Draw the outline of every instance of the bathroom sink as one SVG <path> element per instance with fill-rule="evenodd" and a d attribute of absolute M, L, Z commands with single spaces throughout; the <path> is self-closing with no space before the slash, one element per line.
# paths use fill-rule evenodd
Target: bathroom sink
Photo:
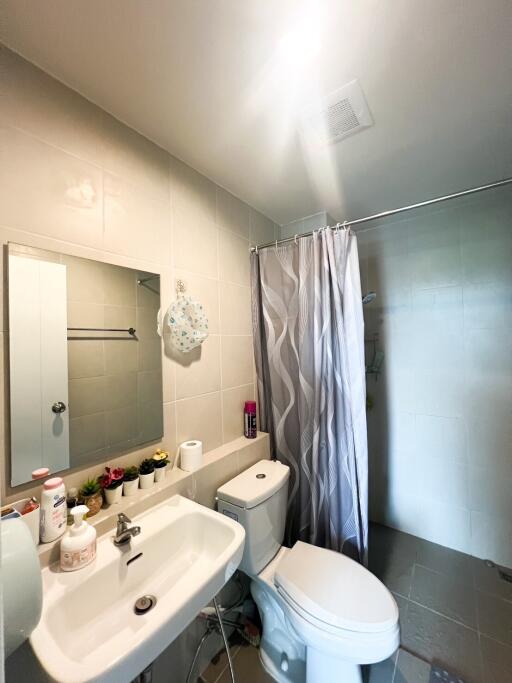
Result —
<path fill-rule="evenodd" d="M 81 683 L 92 681 L 106 683 L 128 683 L 156 658 L 183 630 L 222 587 L 235 571 L 242 557 L 245 534 L 243 527 L 229 518 L 178 495 L 131 520 L 141 527 L 141 533 L 123 548 L 113 545 L 113 533 L 98 538 L 97 558 L 93 564 L 74 572 L 62 572 L 54 566 L 43 570 L 43 608 L 41 621 L 30 637 L 32 647 L 41 665 L 52 678 L 61 683 Z M 135 613 L 135 601 L 146 596 L 157 598 L 150 610 L 140 614 Z M 152 601 L 138 602 L 139 611 L 147 608 Z"/>

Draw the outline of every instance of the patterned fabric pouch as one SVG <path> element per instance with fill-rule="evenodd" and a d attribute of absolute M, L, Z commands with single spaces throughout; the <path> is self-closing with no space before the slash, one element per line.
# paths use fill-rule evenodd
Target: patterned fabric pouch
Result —
<path fill-rule="evenodd" d="M 208 320 L 206 316 L 202 305 L 188 296 L 181 295 L 169 306 L 168 313 L 168 324 L 170 331 L 170 339 L 175 348 L 183 352 L 188 352 L 203 343 L 208 336 Z"/>

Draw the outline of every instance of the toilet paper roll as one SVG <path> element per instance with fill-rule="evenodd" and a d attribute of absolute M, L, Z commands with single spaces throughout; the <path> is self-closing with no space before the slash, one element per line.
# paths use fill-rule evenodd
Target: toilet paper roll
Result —
<path fill-rule="evenodd" d="M 191 440 L 181 443 L 178 450 L 179 459 L 180 457 L 180 468 L 185 471 L 192 472 L 198 469 L 202 465 L 203 459 L 202 442 L 197 440 Z"/>

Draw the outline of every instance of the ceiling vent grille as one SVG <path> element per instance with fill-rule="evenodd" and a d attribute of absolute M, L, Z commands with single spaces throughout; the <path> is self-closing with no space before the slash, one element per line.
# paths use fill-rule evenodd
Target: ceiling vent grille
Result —
<path fill-rule="evenodd" d="M 357 80 L 353 81 L 335 91 L 322 100 L 320 106 L 309 112 L 304 121 L 304 132 L 308 134 L 312 133 L 321 141 L 325 143 L 334 143 L 358 131 L 373 125 L 373 121 L 362 90 Z"/>

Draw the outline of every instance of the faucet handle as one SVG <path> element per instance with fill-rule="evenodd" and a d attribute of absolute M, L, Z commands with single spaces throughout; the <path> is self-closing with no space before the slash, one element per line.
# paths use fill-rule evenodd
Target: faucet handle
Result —
<path fill-rule="evenodd" d="M 126 524 L 131 523 L 131 519 L 125 514 L 121 512 L 121 513 L 118 514 L 118 523 L 122 523 Z"/>

